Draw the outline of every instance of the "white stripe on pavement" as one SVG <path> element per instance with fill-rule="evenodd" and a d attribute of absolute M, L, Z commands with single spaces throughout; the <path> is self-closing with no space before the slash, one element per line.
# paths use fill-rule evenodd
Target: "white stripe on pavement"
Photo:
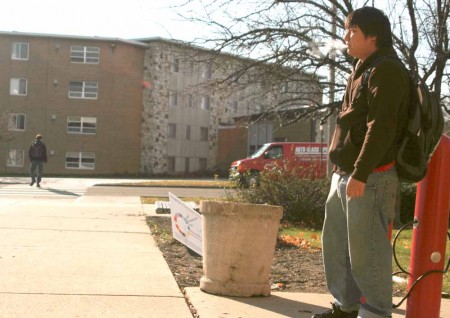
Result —
<path fill-rule="evenodd" d="M 29 185 L 15 185 L 11 186 L 6 186 L 0 187 L 0 196 L 54 196 L 77 197 L 81 196 L 85 194 L 87 189 L 85 188 L 54 188 L 42 186 L 41 188 L 34 186 L 30 187 Z"/>

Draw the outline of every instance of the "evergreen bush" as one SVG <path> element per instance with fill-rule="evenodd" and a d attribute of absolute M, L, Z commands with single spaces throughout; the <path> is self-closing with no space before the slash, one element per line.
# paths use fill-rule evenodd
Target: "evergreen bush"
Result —
<path fill-rule="evenodd" d="M 299 179 L 299 172 L 288 169 L 284 166 L 278 167 L 272 169 L 266 170 L 260 173 L 259 186 L 254 186 L 246 188 L 236 180 L 236 194 L 234 199 L 240 202 L 244 202 L 258 204 L 266 204 L 282 206 L 284 210 L 283 222 L 289 222 L 299 224 L 313 228 L 318 229 L 322 227 L 324 216 L 324 208 L 329 189 L 330 183 L 330 179 L 319 179 L 312 177 L 308 177 L 308 173 L 301 173 L 302 177 Z M 406 223 L 413 220 L 414 215 L 416 188 L 416 184 L 401 184 L 400 208 L 401 210 L 401 222 Z"/>
<path fill-rule="evenodd" d="M 283 221 L 287 222 L 300 223 L 308 227 L 319 228 L 322 226 L 324 215 L 324 207 L 329 188 L 329 179 L 317 179 L 312 177 L 308 177 L 308 172 L 289 169 L 285 166 L 277 166 L 272 169 L 265 170 L 260 173 L 259 186 L 253 186 L 247 189 L 238 185 L 236 199 L 241 202 L 245 202 L 257 204 L 266 204 L 282 206 L 284 209 Z M 302 175 L 301 179 L 298 175 Z"/>
<path fill-rule="evenodd" d="M 401 220 L 404 224 L 409 222 L 414 219 L 415 202 L 416 192 L 416 184 L 402 183 L 401 186 L 400 208 L 401 214 Z"/>

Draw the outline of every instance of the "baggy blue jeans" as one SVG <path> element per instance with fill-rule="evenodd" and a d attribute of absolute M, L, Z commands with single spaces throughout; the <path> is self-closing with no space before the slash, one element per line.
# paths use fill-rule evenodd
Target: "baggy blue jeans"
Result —
<path fill-rule="evenodd" d="M 348 200 L 346 196 L 346 187 L 350 175 L 333 174 L 330 190 L 325 209 L 325 217 L 322 236 L 324 267 L 329 291 L 335 299 L 334 303 L 344 311 L 350 312 L 359 310 L 358 318 L 371 318 L 390 317 L 392 310 L 392 247 L 388 236 L 388 228 L 394 217 L 398 183 L 397 171 L 393 168 L 384 172 L 375 172 L 369 175 L 363 197 Z M 365 304 L 360 303 L 361 296 L 365 297 Z"/>
<path fill-rule="evenodd" d="M 43 162 L 39 160 L 32 160 L 30 166 L 30 176 L 33 182 L 35 182 L 36 180 L 36 171 L 37 169 L 37 183 L 40 183 L 42 177 L 43 167 Z"/>

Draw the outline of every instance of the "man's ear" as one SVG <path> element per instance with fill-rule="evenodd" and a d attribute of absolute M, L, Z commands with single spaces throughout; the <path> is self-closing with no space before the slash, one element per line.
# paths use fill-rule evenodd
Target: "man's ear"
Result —
<path fill-rule="evenodd" d="M 376 48 L 378 48 L 377 45 L 377 37 L 375 36 L 368 36 L 367 38 L 372 44 L 373 42 L 373 46 Z"/>

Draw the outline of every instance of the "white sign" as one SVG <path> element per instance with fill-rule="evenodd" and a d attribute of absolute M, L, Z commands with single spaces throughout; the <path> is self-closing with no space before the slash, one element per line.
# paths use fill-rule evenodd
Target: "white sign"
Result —
<path fill-rule="evenodd" d="M 172 229 L 172 233 L 174 238 L 198 254 L 202 256 L 202 215 L 173 194 L 169 192 L 169 197 Z"/>
<path fill-rule="evenodd" d="M 327 147 L 313 146 L 300 146 L 295 148 L 295 155 L 319 155 L 322 150 L 322 154 L 327 154 Z"/>

